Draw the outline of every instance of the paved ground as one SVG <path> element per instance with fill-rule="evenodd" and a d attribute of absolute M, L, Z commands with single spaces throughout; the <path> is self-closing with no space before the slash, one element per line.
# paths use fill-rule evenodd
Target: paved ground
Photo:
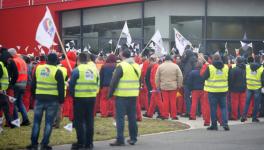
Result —
<path fill-rule="evenodd" d="M 206 131 L 205 127 L 203 127 L 202 118 L 195 121 L 190 121 L 185 118 L 180 118 L 180 121 L 189 124 L 192 128 L 184 131 L 172 132 L 158 134 L 146 135 L 139 137 L 139 140 L 136 146 L 131 146 L 127 145 L 123 147 L 110 147 L 108 144 L 114 140 L 109 141 L 95 142 L 95 146 L 94 150 L 157 150 L 177 150 L 175 149 L 184 150 L 225 150 L 264 150 L 264 119 L 261 119 L 261 123 L 251 123 L 248 120 L 247 123 L 240 123 L 239 121 L 235 121 L 229 122 L 231 131 L 227 132 L 220 128 L 219 127 L 219 131 Z M 54 149 L 59 150 L 65 150 L 70 149 L 70 145 L 63 145 L 61 146 L 54 147 Z"/>

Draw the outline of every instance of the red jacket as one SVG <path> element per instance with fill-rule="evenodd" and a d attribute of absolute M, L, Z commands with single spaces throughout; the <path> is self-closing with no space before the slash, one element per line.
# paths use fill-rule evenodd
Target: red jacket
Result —
<path fill-rule="evenodd" d="M 156 73 L 159 66 L 159 64 L 154 64 L 151 69 L 150 81 L 152 88 L 152 90 L 156 90 L 157 89 L 156 85 L 155 80 Z"/>
<path fill-rule="evenodd" d="M 74 69 L 76 63 L 76 59 L 77 57 L 75 52 L 71 51 L 70 50 L 67 54 L 67 58 L 68 57 L 71 68 Z M 62 66 L 66 68 L 67 70 L 67 75 L 69 79 L 71 76 L 71 71 L 66 59 L 61 61 Z"/>

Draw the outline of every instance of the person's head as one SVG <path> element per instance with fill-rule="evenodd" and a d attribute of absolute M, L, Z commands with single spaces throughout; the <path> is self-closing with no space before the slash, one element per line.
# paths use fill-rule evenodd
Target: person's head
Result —
<path fill-rule="evenodd" d="M 155 55 L 151 55 L 149 59 L 149 61 L 152 65 L 153 64 L 158 62 L 158 57 L 154 54 Z"/>
<path fill-rule="evenodd" d="M 16 56 L 17 54 L 17 52 L 15 48 L 9 48 L 8 51 L 12 57 Z"/>
<path fill-rule="evenodd" d="M 111 54 L 107 57 L 106 62 L 107 63 L 116 63 L 116 56 L 113 54 Z"/>
<path fill-rule="evenodd" d="M 88 61 L 88 57 L 86 53 L 83 52 L 78 55 L 77 63 L 78 65 L 81 64 L 86 64 Z"/>
<path fill-rule="evenodd" d="M 121 50 L 120 55 L 122 59 L 126 59 L 131 57 L 131 54 L 128 48 L 124 48 L 123 50 L 122 48 L 122 52 Z"/>
<path fill-rule="evenodd" d="M 41 54 L 39 57 L 39 60 L 42 61 L 46 61 L 46 55 L 45 54 Z"/>
<path fill-rule="evenodd" d="M 240 56 L 239 55 L 236 59 L 236 63 L 237 65 L 240 64 L 244 63 L 244 59 Z"/>
<path fill-rule="evenodd" d="M 247 63 L 249 64 L 254 62 L 254 58 L 250 56 L 250 57 L 247 58 Z"/>
<path fill-rule="evenodd" d="M 218 54 L 214 54 L 212 57 L 212 61 L 214 62 L 215 61 L 222 61 L 221 56 Z"/>
<path fill-rule="evenodd" d="M 29 57 L 25 55 L 24 54 L 23 58 L 26 63 L 26 64 L 30 64 L 31 62 L 30 57 Z"/>
<path fill-rule="evenodd" d="M 47 64 L 53 65 L 57 65 L 58 61 L 58 57 L 56 53 L 51 53 L 48 55 Z"/>
<path fill-rule="evenodd" d="M 166 55 L 165 57 L 165 61 L 173 61 L 172 56 L 170 55 Z"/>

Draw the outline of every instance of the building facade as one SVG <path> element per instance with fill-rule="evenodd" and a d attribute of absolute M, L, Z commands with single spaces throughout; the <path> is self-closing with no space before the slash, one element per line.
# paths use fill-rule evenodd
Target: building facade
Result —
<path fill-rule="evenodd" d="M 24 5 L 13 4 L 7 3 L 8 0 L 1 0 L 0 19 L 4 21 L 0 30 L 0 44 L 8 46 L 27 45 L 26 42 L 33 47 L 38 44 L 34 40 L 35 33 L 39 22 L 45 11 L 45 4 L 48 3 L 63 40 L 65 43 L 71 40 L 75 41 L 77 47 L 82 49 L 90 45 L 92 49 L 99 50 L 104 49 L 114 49 L 123 27 L 125 21 L 127 21 L 133 41 L 140 44 L 141 48 L 145 46 L 154 34 L 156 30 L 160 30 L 166 50 L 170 50 L 175 45 L 173 28 L 175 28 L 195 46 L 201 45 L 201 51 L 210 53 L 211 52 L 225 49 L 225 43 L 228 42 L 228 49 L 234 54 L 234 49 L 241 47 L 240 42 L 243 38 L 243 42 L 253 42 L 253 51 L 264 49 L 264 0 L 167 0 L 75 0 L 69 1 L 55 0 L 24 0 Z M 108 44 L 111 39 L 113 44 Z M 27 1 L 29 6 L 25 6 Z M 19 38 L 25 38 L 24 40 Z"/>

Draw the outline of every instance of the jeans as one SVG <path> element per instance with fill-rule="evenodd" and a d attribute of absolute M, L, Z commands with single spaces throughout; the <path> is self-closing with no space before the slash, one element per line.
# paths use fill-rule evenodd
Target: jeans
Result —
<path fill-rule="evenodd" d="M 246 93 L 246 103 L 243 113 L 243 118 L 246 118 L 250 103 L 252 95 L 253 97 L 254 95 L 254 108 L 253 112 L 252 119 L 256 119 L 257 117 L 257 113 L 259 112 L 259 108 L 261 97 L 261 90 L 259 89 L 257 90 L 247 90 Z"/>
<path fill-rule="evenodd" d="M 217 112 L 216 114 L 217 109 L 217 105 L 219 104 L 222 115 L 222 123 L 223 127 L 228 126 L 227 110 L 226 97 L 226 93 L 212 93 L 208 92 L 208 97 L 210 105 L 210 110 L 212 125 L 213 127 L 217 127 Z"/>
<path fill-rule="evenodd" d="M 191 96 L 190 98 L 191 94 L 191 90 L 186 86 L 184 86 L 184 99 L 186 106 L 186 113 L 189 114 L 190 113 L 191 105 Z"/>
<path fill-rule="evenodd" d="M 74 109 L 74 125 L 76 130 L 77 140 L 78 140 L 77 143 L 81 145 L 91 146 L 93 145 L 94 127 L 94 115 L 93 115 L 95 104 L 95 97 L 91 97 L 91 98 L 74 99 L 73 105 Z"/>
<path fill-rule="evenodd" d="M 18 111 L 20 112 L 21 112 L 23 120 L 23 121 L 27 121 L 28 119 L 27 112 L 25 107 L 23 103 L 23 96 L 25 92 L 25 89 L 23 89 L 19 87 L 15 86 L 14 89 L 14 96 L 16 99 L 16 101 L 14 103 L 16 107 L 14 107 L 13 116 L 15 121 L 15 119 L 18 119 Z M 18 110 L 17 109 L 18 107 Z"/>
<path fill-rule="evenodd" d="M 54 100 L 46 100 L 42 99 L 44 100 L 36 100 L 36 103 L 34 111 L 34 118 L 32 131 L 31 138 L 32 145 L 36 145 L 38 144 L 38 140 L 40 128 L 41 123 L 43 114 L 44 110 L 45 112 L 45 127 L 43 137 L 41 144 L 42 145 L 47 145 L 49 144 L 49 140 L 52 130 L 52 126 L 58 110 L 59 106 L 59 105 L 58 101 Z"/>
<path fill-rule="evenodd" d="M 137 142 L 138 128 L 136 120 L 136 97 L 116 97 L 116 103 L 115 101 L 116 109 L 116 119 L 117 137 L 117 141 L 121 143 L 124 143 L 124 132 L 125 120 L 125 116 L 127 113 L 128 120 L 128 124 L 130 140 Z"/>

